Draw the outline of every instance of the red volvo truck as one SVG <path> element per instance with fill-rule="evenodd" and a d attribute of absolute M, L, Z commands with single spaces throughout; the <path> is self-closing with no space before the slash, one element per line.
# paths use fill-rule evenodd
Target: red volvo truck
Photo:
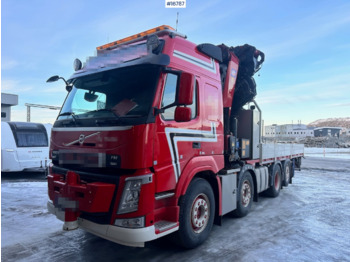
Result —
<path fill-rule="evenodd" d="M 248 213 L 253 201 L 257 201 L 261 192 L 273 197 L 278 196 L 281 188 L 292 182 L 294 171 L 300 167 L 304 149 L 302 144 L 262 144 L 261 110 L 254 100 L 256 89 L 253 76 L 264 61 L 264 53 L 249 45 L 230 47 L 223 45 L 203 44 L 197 45 L 187 40 L 186 36 L 167 26 L 161 26 L 99 47 L 96 56 L 89 58 L 83 66 L 79 59 L 74 62 L 75 72 L 67 81 L 60 76 L 52 76 L 48 81 L 64 80 L 68 94 L 52 130 L 50 153 L 52 161 L 48 176 L 49 211 L 63 221 L 65 231 L 80 228 L 106 239 L 128 246 L 144 246 L 144 243 L 172 233 L 179 244 L 187 248 L 194 248 L 206 240 L 214 224 L 220 225 L 222 216 L 226 214 L 242 217 Z"/>

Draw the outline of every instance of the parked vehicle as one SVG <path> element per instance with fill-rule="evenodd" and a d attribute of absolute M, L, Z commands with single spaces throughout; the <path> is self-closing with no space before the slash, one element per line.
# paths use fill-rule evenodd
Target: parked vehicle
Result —
<path fill-rule="evenodd" d="M 57 75 L 49 78 L 48 82 L 64 80 L 68 94 L 61 111 L 53 127 L 50 154 L 53 163 L 48 176 L 49 201 L 48 210 L 64 222 L 64 230 L 71 230 L 79 227 L 114 242 L 130 246 L 143 246 L 145 242 L 174 233 L 178 243 L 187 248 L 194 248 L 207 239 L 214 223 L 220 225 L 222 216 L 229 213 L 239 217 L 245 216 L 249 211 L 253 202 L 258 200 L 260 191 L 274 197 L 278 196 L 282 187 L 291 183 L 295 168 L 300 168 L 304 145 L 288 144 L 263 144 L 261 140 L 261 110 L 255 102 L 256 88 L 253 76 L 260 68 L 264 60 L 264 54 L 251 45 L 231 47 L 208 44 L 197 45 L 187 40 L 185 36 L 168 26 L 162 26 L 98 47 L 97 56 L 89 58 L 84 67 L 79 60 L 74 61 L 76 71 L 67 81 Z"/>
<path fill-rule="evenodd" d="M 1 171 L 4 172 L 37 171 L 45 171 L 49 163 L 49 144 L 52 125 L 50 124 L 31 123 L 23 122 L 1 122 Z"/>

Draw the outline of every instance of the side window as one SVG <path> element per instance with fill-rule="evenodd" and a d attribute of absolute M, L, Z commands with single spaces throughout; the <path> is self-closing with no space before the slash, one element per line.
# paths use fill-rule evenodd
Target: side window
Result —
<path fill-rule="evenodd" d="M 173 74 L 168 73 L 167 76 L 162 102 L 161 106 L 162 108 L 175 102 L 176 91 L 176 87 L 178 76 Z M 197 114 L 197 88 L 198 84 L 196 80 L 195 85 L 193 91 L 193 103 L 187 106 L 191 108 L 192 115 L 191 116 L 192 119 L 196 118 Z M 174 120 L 175 111 L 176 105 L 165 110 L 162 114 L 163 119 L 168 120 Z"/>
<path fill-rule="evenodd" d="M 178 76 L 173 74 L 168 73 L 166 79 L 162 102 L 161 106 L 162 108 L 171 104 L 175 102 L 176 88 Z M 174 120 L 175 106 L 172 107 L 167 109 L 162 113 L 162 117 L 166 120 Z"/>

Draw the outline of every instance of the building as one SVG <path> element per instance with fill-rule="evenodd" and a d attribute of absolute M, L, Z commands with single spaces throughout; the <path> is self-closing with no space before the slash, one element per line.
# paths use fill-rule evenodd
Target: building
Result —
<path fill-rule="evenodd" d="M 265 126 L 265 131 L 264 135 L 265 137 L 274 138 L 294 138 L 309 137 L 313 137 L 314 135 L 314 131 L 303 124 L 287 124 L 285 125 L 277 125 Z"/>
<path fill-rule="evenodd" d="M 317 137 L 325 137 L 327 136 L 332 137 L 339 137 L 340 133 L 343 128 L 339 127 L 319 127 L 314 129 L 314 136 Z"/>
<path fill-rule="evenodd" d="M 345 136 L 350 136 L 350 129 L 344 128 L 342 128 L 341 132 L 340 130 L 340 135 Z"/>
<path fill-rule="evenodd" d="M 18 95 L 3 93 L 1 93 L 1 121 L 11 121 L 11 106 L 19 105 L 18 104 Z"/>

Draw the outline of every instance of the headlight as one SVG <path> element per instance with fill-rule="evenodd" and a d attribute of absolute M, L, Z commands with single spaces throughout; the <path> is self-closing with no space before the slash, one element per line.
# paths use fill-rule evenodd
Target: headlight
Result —
<path fill-rule="evenodd" d="M 118 210 L 117 214 L 122 214 L 137 211 L 138 209 L 139 198 L 141 189 L 142 182 L 141 178 L 137 180 L 130 180 L 126 182 L 120 204 Z"/>
<path fill-rule="evenodd" d="M 125 184 L 123 192 L 119 205 L 118 209 L 117 214 L 123 214 L 133 212 L 138 210 L 139 199 L 141 190 L 141 186 L 144 184 L 152 183 L 152 174 L 147 174 L 149 175 L 145 175 L 136 177 L 132 177 L 126 178 Z"/>
<path fill-rule="evenodd" d="M 159 39 L 157 35 L 150 35 L 149 37 L 148 35 L 147 42 L 147 47 L 150 52 L 152 52 L 157 49 L 160 44 Z"/>

